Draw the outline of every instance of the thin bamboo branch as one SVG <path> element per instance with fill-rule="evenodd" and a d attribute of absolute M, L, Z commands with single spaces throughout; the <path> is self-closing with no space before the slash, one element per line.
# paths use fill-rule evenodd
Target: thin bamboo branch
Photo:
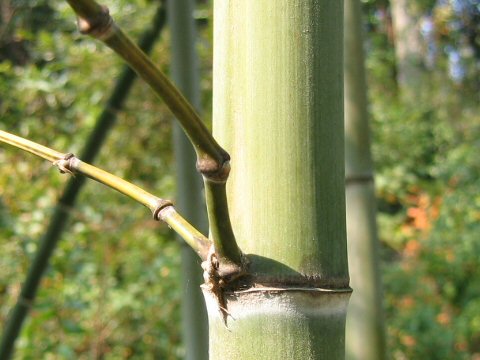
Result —
<path fill-rule="evenodd" d="M 228 211 L 224 211 L 228 208 L 226 192 L 226 182 L 216 182 L 209 179 L 204 179 L 205 185 L 205 192 L 210 228 L 210 232 L 215 248 L 215 253 L 221 265 L 219 271 L 220 274 L 224 273 L 226 274 L 239 271 L 238 266 L 242 264 L 242 256 L 234 235 Z"/>
<path fill-rule="evenodd" d="M 102 41 L 124 59 L 152 88 L 164 101 L 179 121 L 195 149 L 198 157 L 198 168 L 205 176 L 216 175 L 222 172 L 222 168 L 229 160 L 229 155 L 215 140 L 192 106 L 174 85 L 120 28 L 112 19 L 107 8 L 98 4 L 92 0 L 66 0 L 78 16 L 78 24 L 80 31 Z"/>
<path fill-rule="evenodd" d="M 18 136 L 9 133 L 2 130 L 0 130 L 0 141 L 29 152 L 42 158 L 53 163 L 54 162 L 60 160 L 65 155 L 61 153 L 44 146 Z"/>
<path fill-rule="evenodd" d="M 74 206 L 86 179 L 85 177 L 71 177 L 66 186 L 56 205 L 47 228 L 39 242 L 39 247 L 29 268 L 18 299 L 8 318 L 0 343 L 0 359 L 9 359 L 13 352 L 15 343 L 30 308 L 29 304 L 33 303 L 43 275 L 48 266 L 51 257 L 70 217 L 70 211 Z M 94 161 L 106 139 L 108 133 L 116 121 L 117 116 L 130 92 L 137 74 L 127 65 L 119 77 L 107 102 L 85 144 L 81 153 L 81 158 L 90 163 Z M 142 50 L 149 54 L 166 21 L 166 13 L 165 8 L 161 3 L 155 14 L 151 26 L 142 34 L 139 45 Z"/>
<path fill-rule="evenodd" d="M 210 245 L 210 241 L 191 225 L 173 208 L 173 204 L 168 200 L 161 199 L 151 194 L 137 186 L 112 174 L 87 163 L 83 162 L 70 153 L 64 154 L 26 139 L 17 136 L 4 131 L 0 130 L 0 141 L 7 143 L 50 161 L 63 173 L 78 174 L 86 176 L 111 188 L 127 196 L 149 208 L 152 212 L 154 219 L 164 221 L 186 241 L 197 253 L 204 261 L 207 257 Z"/>
<path fill-rule="evenodd" d="M 66 0 L 78 15 L 78 25 L 80 31 L 102 41 L 124 59 L 165 102 L 180 123 L 196 152 L 197 156 L 197 169 L 203 176 L 205 183 L 207 200 L 209 224 L 217 258 L 223 268 L 230 268 L 225 272 L 238 271 L 243 267 L 241 253 L 236 242 L 229 218 L 225 187 L 230 170 L 230 156 L 217 142 L 206 127 L 193 107 L 173 84 L 115 23 L 111 17 L 107 8 L 98 4 L 93 0 Z M 217 214 L 222 214 L 220 219 Z"/>

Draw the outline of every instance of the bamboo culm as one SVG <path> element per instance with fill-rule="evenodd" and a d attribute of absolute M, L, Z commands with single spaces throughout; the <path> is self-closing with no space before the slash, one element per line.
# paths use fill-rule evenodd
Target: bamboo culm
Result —
<path fill-rule="evenodd" d="M 168 0 L 167 5 L 169 24 L 171 36 L 171 75 L 174 82 L 197 111 L 201 111 L 201 103 L 198 59 L 196 43 L 197 34 L 194 16 L 195 0 Z M 184 360 L 208 360 L 208 325 L 205 304 L 200 287 L 203 279 L 196 255 L 189 246 L 182 246 L 182 324 L 183 342 L 185 350 Z M 202 182 L 195 169 L 195 152 L 179 125 L 175 121 L 173 131 L 173 144 L 177 175 L 176 180 L 177 187 L 176 206 L 182 214 L 200 230 L 208 233 L 208 222 L 203 194 Z"/>
<path fill-rule="evenodd" d="M 364 57 L 360 0 L 345 0 L 345 93 L 345 110 L 346 162 L 345 166 L 346 178 L 347 229 L 349 264 L 351 279 L 351 285 L 354 290 L 349 304 L 346 327 L 346 358 L 350 360 L 364 359 L 381 360 L 386 359 L 386 351 L 382 303 L 382 295 L 379 266 L 378 243 L 375 214 L 375 200 L 373 174 L 373 163 L 370 151 L 370 142 Z"/>
<path fill-rule="evenodd" d="M 292 1 L 288 0 L 214 1 L 213 134 L 230 153 L 235 161 L 227 188 L 229 207 L 237 241 L 249 261 L 249 278 L 240 280 L 238 286 L 228 288 L 225 294 L 225 303 L 229 312 L 226 324 L 210 292 L 205 292 L 209 316 L 210 360 L 247 359 L 344 359 L 344 336 L 346 311 L 349 295 L 345 225 L 343 113 L 343 20 L 343 0 Z"/>

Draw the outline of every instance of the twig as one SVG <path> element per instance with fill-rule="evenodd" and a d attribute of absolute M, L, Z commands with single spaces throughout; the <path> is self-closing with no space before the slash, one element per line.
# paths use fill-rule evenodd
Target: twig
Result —
<path fill-rule="evenodd" d="M 137 186 L 112 174 L 82 161 L 77 158 L 71 153 L 64 154 L 56 151 L 44 146 L 1 130 L 0 131 L 0 141 L 7 143 L 36 155 L 52 162 L 63 173 L 80 174 L 86 176 L 111 188 L 148 207 L 151 211 L 155 220 L 161 220 L 165 222 L 185 240 L 199 255 L 204 260 L 206 260 L 210 245 L 210 241 L 185 220 L 181 215 L 177 213 L 170 201 L 159 198 L 149 193 Z"/>
<path fill-rule="evenodd" d="M 172 112 L 180 122 L 196 151 L 198 158 L 198 167 L 202 174 L 215 176 L 221 171 L 224 165 L 230 158 L 227 152 L 217 143 L 192 106 L 174 85 L 119 27 L 113 20 L 107 8 L 98 4 L 92 0 L 66 0 L 78 16 L 78 25 L 80 32 L 91 36 L 102 41 L 111 48 L 127 62 L 152 88 L 165 102 Z"/>

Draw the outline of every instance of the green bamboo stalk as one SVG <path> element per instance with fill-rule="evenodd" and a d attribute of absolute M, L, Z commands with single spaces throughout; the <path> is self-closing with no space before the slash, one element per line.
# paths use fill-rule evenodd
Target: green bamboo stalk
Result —
<path fill-rule="evenodd" d="M 158 68 L 128 37 L 113 21 L 107 8 L 98 4 L 93 0 L 66 0 L 78 16 L 78 23 L 80 31 L 102 41 L 123 58 L 152 89 L 155 93 L 162 98 L 180 123 L 196 152 L 197 156 L 197 168 L 204 178 L 206 193 L 209 224 L 216 257 L 220 261 L 219 271 L 224 273 L 241 272 L 243 268 L 242 255 L 237 245 L 231 226 L 225 193 L 225 188 L 230 170 L 230 156 L 217 142 L 210 133 L 192 106 L 178 90 Z"/>
<path fill-rule="evenodd" d="M 238 243 L 248 260 L 250 277 L 231 284 L 224 291 L 224 305 L 228 313 L 226 321 L 210 291 L 205 290 L 209 317 L 210 359 L 343 359 L 346 309 L 350 292 L 347 266 L 345 218 L 342 55 L 343 51 L 343 1 L 331 0 L 291 1 L 287 0 L 227 0 L 214 2 L 214 134 L 230 153 L 235 162 L 227 190 L 233 225 Z"/>
<path fill-rule="evenodd" d="M 49 224 L 46 231 L 39 242 L 39 248 L 36 253 L 21 290 L 20 298 L 27 301 L 18 301 L 13 308 L 5 326 L 0 345 L 0 359 L 7 359 L 12 356 L 16 339 L 17 339 L 29 310 L 34 301 L 42 278 L 51 257 L 70 217 L 70 209 L 74 207 L 79 194 L 85 183 L 86 177 L 79 176 L 70 178 L 54 210 Z M 126 67 L 121 74 L 113 89 L 104 109 L 96 122 L 95 126 L 88 138 L 81 153 L 81 158 L 90 163 L 94 161 L 110 130 L 116 122 L 117 114 L 121 109 L 133 85 L 136 75 L 130 68 Z M 146 52 L 150 52 L 165 23 L 166 16 L 164 6 L 159 6 L 151 25 L 142 36 L 138 45 Z"/>
<path fill-rule="evenodd" d="M 373 164 L 370 151 L 370 138 L 368 122 L 367 99 L 360 0 L 345 0 L 345 123 L 346 145 L 346 190 L 349 266 L 351 277 L 351 285 L 354 290 L 349 304 L 346 335 L 347 359 L 385 360 L 385 341 L 381 293 L 382 295 L 378 259 L 378 243 L 375 216 L 375 201 L 373 177 Z"/>
<path fill-rule="evenodd" d="M 196 48 L 196 32 L 193 14 L 195 4 L 194 0 L 167 0 L 169 24 L 171 35 L 171 65 L 172 79 L 196 110 L 200 109 L 200 93 L 198 63 Z M 188 360 L 208 360 L 208 332 L 207 317 L 204 300 L 200 288 L 203 279 L 196 254 L 187 246 L 182 246 L 182 274 L 183 278 L 182 311 L 182 320 L 183 340 L 186 353 L 184 358 Z M 208 231 L 208 221 L 205 210 L 205 201 L 202 195 L 203 185 L 195 169 L 195 154 L 187 138 L 178 125 L 175 122 L 173 139 L 176 165 L 177 207 L 191 223 L 204 232 Z"/>

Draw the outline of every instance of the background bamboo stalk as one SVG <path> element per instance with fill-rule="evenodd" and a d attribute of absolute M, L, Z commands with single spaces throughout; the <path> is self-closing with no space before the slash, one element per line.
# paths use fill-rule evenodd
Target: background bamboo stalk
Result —
<path fill-rule="evenodd" d="M 377 360 L 384 359 L 386 355 L 382 305 L 382 295 L 379 269 L 378 242 L 375 215 L 375 199 L 373 179 L 373 164 L 370 152 L 370 138 L 368 120 L 366 81 L 365 74 L 360 0 L 345 0 L 345 101 L 346 167 L 346 188 L 348 255 L 351 285 L 354 290 L 348 307 L 346 338 L 347 359 L 366 359 Z"/>
<path fill-rule="evenodd" d="M 201 109 L 199 78 L 199 65 L 196 47 L 196 32 L 194 16 L 195 0 L 168 0 L 167 4 L 169 24 L 171 35 L 171 67 L 172 79 L 181 91 L 197 111 Z M 182 317 L 183 339 L 185 351 L 185 359 L 198 360 L 208 359 L 208 327 L 205 303 L 200 290 L 200 285 L 203 281 L 200 264 L 197 256 L 189 246 L 182 246 L 182 285 L 183 289 L 182 300 Z M 208 233 L 208 223 L 206 215 L 205 200 L 202 193 L 203 189 L 201 178 L 195 168 L 195 153 L 189 141 L 178 124 L 174 122 L 174 150 L 176 165 L 176 177 L 177 191 L 176 206 L 192 224 L 204 233 Z"/>
<path fill-rule="evenodd" d="M 392 16 L 392 24 L 394 28 L 395 50 L 395 54 L 397 77 L 401 98 L 404 101 L 413 101 L 417 102 L 423 97 L 426 83 L 423 78 L 423 56 L 421 26 L 421 17 L 419 13 L 418 5 L 414 2 L 405 0 L 390 0 L 390 9 Z"/>
<path fill-rule="evenodd" d="M 13 354 L 15 342 L 18 337 L 25 319 L 33 303 L 42 278 L 50 259 L 70 217 L 70 211 L 74 206 L 86 179 L 81 176 L 70 178 L 54 210 L 49 224 L 45 233 L 40 240 L 39 248 L 29 269 L 19 297 L 4 327 L 0 348 L 0 359 L 9 359 Z M 95 126 L 87 140 L 81 154 L 81 158 L 88 162 L 93 162 L 105 141 L 108 133 L 116 121 L 118 111 L 120 111 L 132 87 L 136 75 L 129 67 L 125 67 L 114 87 L 113 91 L 109 98 L 103 111 L 96 122 Z M 166 15 L 164 7 L 160 6 L 155 15 L 151 26 L 142 36 L 139 45 L 146 53 L 150 52 L 166 21 Z"/>

